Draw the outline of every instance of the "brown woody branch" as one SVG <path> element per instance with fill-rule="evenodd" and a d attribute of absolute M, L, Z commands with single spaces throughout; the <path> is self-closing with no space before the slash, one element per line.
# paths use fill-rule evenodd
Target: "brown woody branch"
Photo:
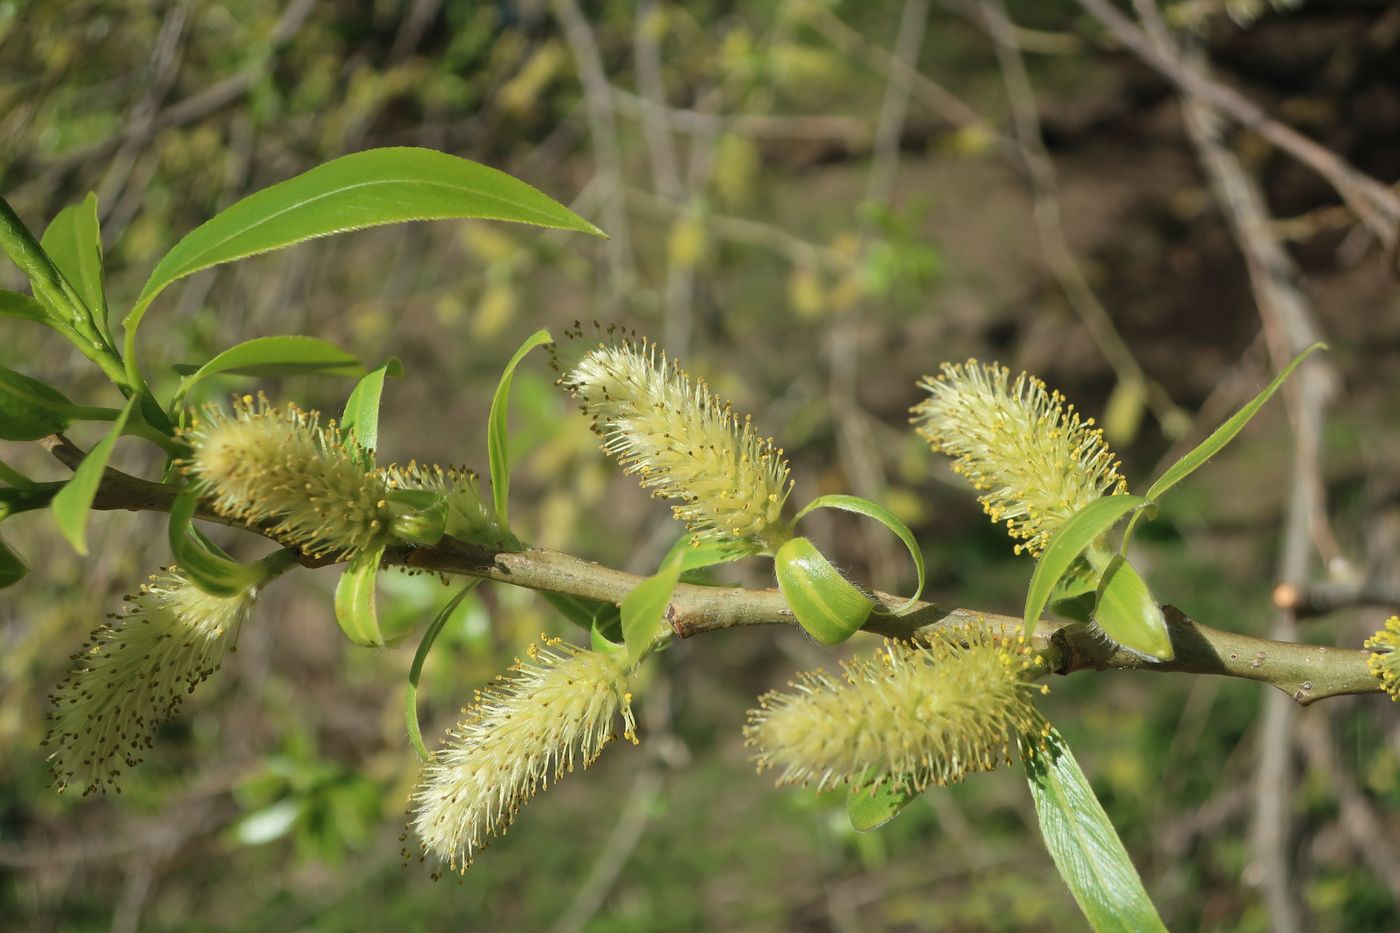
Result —
<path fill-rule="evenodd" d="M 1169 663 L 1152 662 L 1116 646 L 1077 624 L 1042 619 L 1034 630 L 1033 643 L 1055 674 L 1111 669 L 1222 675 L 1272 684 L 1303 705 L 1332 696 L 1381 692 L 1379 684 L 1368 672 L 1365 651 L 1266 640 L 1215 629 L 1192 620 L 1174 607 L 1166 606 L 1166 616 L 1176 655 Z M 644 578 L 553 550 L 535 547 L 516 552 L 501 551 L 446 537 L 432 547 L 395 546 L 385 555 L 386 564 L 447 574 L 473 576 L 533 589 L 617 604 Z M 673 595 L 665 617 L 678 639 L 739 626 L 792 624 L 796 621 L 778 590 L 680 584 Z M 865 630 L 890 638 L 912 638 L 944 625 L 975 622 L 1014 636 L 1023 629 L 1020 617 L 920 602 L 913 611 L 903 616 L 875 615 Z M 151 482 L 108 468 L 92 505 L 96 510 L 169 511 L 179 490 L 176 486 Z M 70 468 L 82 460 L 82 452 L 59 434 L 40 442 Z M 267 528 L 252 527 L 201 508 L 199 515 L 207 520 L 271 537 Z M 899 597 L 876 593 L 887 608 L 901 604 Z"/>

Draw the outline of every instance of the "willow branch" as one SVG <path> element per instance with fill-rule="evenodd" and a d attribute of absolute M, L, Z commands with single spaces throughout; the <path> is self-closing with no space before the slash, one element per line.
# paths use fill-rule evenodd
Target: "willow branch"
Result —
<path fill-rule="evenodd" d="M 1051 672 L 1064 675 L 1083 670 L 1141 670 L 1225 676 L 1272 684 L 1303 706 L 1333 696 L 1380 692 L 1380 686 L 1367 670 L 1368 652 L 1259 639 L 1205 626 L 1170 605 L 1164 609 L 1176 656 L 1171 662 L 1152 662 L 1111 644 L 1076 624 L 1042 619 L 1033 631 L 1033 646 L 1046 658 Z M 386 552 L 385 564 L 446 574 L 474 576 L 522 587 L 616 604 L 645 578 L 549 549 L 533 547 L 513 553 L 447 537 L 432 547 L 397 546 Z M 677 587 L 664 616 L 675 636 L 682 639 L 729 628 L 760 625 L 793 625 L 796 621 L 779 590 L 682 584 Z M 890 638 L 914 638 L 943 626 L 976 623 L 1012 636 L 1023 630 L 1021 618 L 969 608 L 952 608 L 922 601 L 905 616 L 874 615 L 864 629 Z M 108 467 L 96 495 L 93 509 L 168 512 L 180 490 L 174 485 L 153 483 Z M 82 452 L 59 434 L 40 442 L 70 468 L 81 461 Z M 277 540 L 271 530 L 219 516 L 201 505 L 198 517 Z M 887 609 L 902 604 L 900 597 L 875 593 Z M 306 558 L 301 563 L 318 566 L 329 562 Z"/>

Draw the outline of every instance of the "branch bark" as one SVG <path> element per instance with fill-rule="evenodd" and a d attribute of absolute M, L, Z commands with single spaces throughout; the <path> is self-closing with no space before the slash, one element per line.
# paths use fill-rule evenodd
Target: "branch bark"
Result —
<path fill-rule="evenodd" d="M 1112 645 L 1077 624 L 1041 619 L 1031 639 L 1053 673 L 1064 675 L 1083 670 L 1141 670 L 1227 676 L 1272 684 L 1303 706 L 1333 696 L 1381 692 L 1379 684 L 1367 669 L 1366 651 L 1265 640 L 1213 628 L 1195 621 L 1174 607 L 1166 606 L 1166 617 L 1177 657 L 1168 663 L 1153 662 Z M 617 604 L 645 578 L 542 547 L 509 553 L 446 537 L 432 547 L 397 546 L 386 552 L 385 564 L 446 574 L 474 576 L 522 587 Z M 796 623 L 779 590 L 679 584 L 665 613 L 675 637 L 685 638 L 734 627 Z M 865 630 L 885 637 L 910 639 L 951 624 L 981 624 L 1013 637 L 1023 631 L 1020 617 L 922 602 L 908 615 L 873 615 Z M 93 509 L 168 512 L 179 490 L 173 485 L 149 482 L 109 467 L 100 483 Z M 81 460 L 82 452 L 58 434 L 40 442 L 70 468 Z M 249 526 L 200 507 L 199 518 L 271 537 L 268 529 Z M 902 598 L 876 592 L 886 609 L 901 605 Z M 329 562 L 304 559 L 301 563 L 315 567 Z"/>

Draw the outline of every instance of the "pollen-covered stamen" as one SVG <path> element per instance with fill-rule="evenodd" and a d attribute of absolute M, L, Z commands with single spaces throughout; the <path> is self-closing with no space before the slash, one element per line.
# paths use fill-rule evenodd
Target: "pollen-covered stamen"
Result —
<path fill-rule="evenodd" d="M 344 444 L 337 424 L 319 425 L 319 414 L 288 405 L 285 409 L 274 408 L 262 397 L 244 396 L 236 401 L 232 415 L 213 405 L 203 409 L 185 435 L 194 452 L 182 465 L 199 495 L 208 499 L 219 514 L 251 523 L 276 522 L 270 534 L 312 556 L 344 560 L 389 539 L 392 519 L 385 478 L 362 468 Z"/>
<path fill-rule="evenodd" d="M 425 851 L 446 862 L 451 870 L 464 871 L 491 836 L 503 835 L 523 805 L 540 790 L 574 770 L 576 761 L 589 767 L 613 737 L 614 719 L 620 711 L 625 725 L 625 738 L 637 742 L 624 671 L 608 656 L 545 637 L 542 646 L 530 645 L 528 660 L 518 660 L 494 685 L 475 692 L 474 705 L 463 711 L 465 718 L 449 733 L 447 744 L 433 755 L 412 795 L 414 826 Z"/>
<path fill-rule="evenodd" d="M 233 597 L 216 597 L 203 592 L 175 567 L 152 577 L 130 601 L 128 612 L 99 627 L 73 659 L 72 668 L 51 699 L 56 709 L 49 713 L 50 728 L 44 744 L 52 749 L 49 758 L 59 791 L 71 786 L 82 786 L 85 794 L 116 789 L 122 767 L 135 767 L 151 744 L 157 725 L 175 716 L 185 695 L 217 670 L 256 600 L 255 587 Z"/>
<path fill-rule="evenodd" d="M 980 364 L 972 360 L 964 364 L 944 364 L 938 378 L 927 377 L 919 384 L 931 395 L 911 410 L 917 430 L 933 448 L 954 458 L 953 468 L 983 494 L 978 500 L 993 522 L 1005 523 L 1010 534 L 1021 542 L 1016 549 L 1038 556 L 1056 531 L 1079 509 L 1104 495 L 1126 493 L 1126 483 L 1118 472 L 1119 465 L 1092 418 L 1084 420 L 1059 392 L 1050 392 L 1042 381 L 1023 372 L 1011 381 L 1009 369 L 996 364 Z"/>
<path fill-rule="evenodd" d="M 1394 700 L 1400 702 L 1400 617 L 1391 616 L 1382 628 L 1364 642 L 1363 647 L 1371 652 L 1368 662 L 1368 668 L 1371 673 L 1380 683 L 1385 691 Z"/>
<path fill-rule="evenodd" d="M 924 644 L 889 642 L 875 656 L 844 662 L 839 676 L 819 670 L 799 675 L 790 692 L 772 692 L 760 698 L 760 708 L 750 711 L 744 733 L 747 744 L 756 748 L 759 770 L 776 769 L 779 784 L 815 785 L 819 791 L 850 783 L 871 787 L 890 786 L 908 793 L 959 781 L 969 772 L 991 770 L 1008 757 L 1011 744 L 1026 740 L 1033 747 L 1043 741 L 1048 725 L 1032 705 L 1031 696 L 1047 689 L 1031 682 L 1043 663 L 1024 638 L 1007 639 L 980 627 L 961 627 L 944 630 Z"/>
<path fill-rule="evenodd" d="M 703 381 L 692 380 L 678 365 L 646 340 L 621 339 L 589 350 L 559 381 L 577 397 L 603 442 L 603 449 L 657 497 L 678 500 L 672 510 L 697 539 L 732 544 L 747 553 L 776 549 L 785 535 L 781 511 L 791 488 L 788 465 L 772 440 L 758 435 L 749 418 L 736 415 L 729 404 L 716 400 Z"/>

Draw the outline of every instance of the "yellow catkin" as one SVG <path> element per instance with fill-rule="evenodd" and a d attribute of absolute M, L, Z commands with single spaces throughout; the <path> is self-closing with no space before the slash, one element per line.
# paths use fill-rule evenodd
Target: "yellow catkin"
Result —
<path fill-rule="evenodd" d="M 205 594 L 175 567 L 154 576 L 129 601 L 128 611 L 97 628 L 74 658 L 70 672 L 51 699 L 56 709 L 49 713 L 50 729 L 44 744 L 51 749 L 49 759 L 59 791 L 71 786 L 83 787 L 85 794 L 120 789 L 116 783 L 122 767 L 135 767 L 151 744 L 156 727 L 175 716 L 185 695 L 217 670 L 256 601 L 255 587 L 229 598 Z"/>
<path fill-rule="evenodd" d="M 692 380 L 677 364 L 648 341 L 625 338 L 604 342 L 586 353 L 559 381 L 578 398 L 603 442 L 603 449 L 657 497 L 678 500 L 673 513 L 688 526 L 694 538 L 732 546 L 741 554 L 776 550 L 788 534 L 781 515 L 791 488 L 788 465 L 771 439 L 760 436 L 747 418 L 736 415 L 729 404 L 716 400 L 703 381 Z"/>
<path fill-rule="evenodd" d="M 1391 616 L 1382 628 L 1364 642 L 1363 647 L 1371 652 L 1368 662 L 1368 669 L 1394 701 L 1400 701 L 1400 617 Z"/>
<path fill-rule="evenodd" d="M 1009 534 L 1019 541 L 1015 550 L 1039 556 L 1051 537 L 1073 513 L 1104 495 L 1126 493 L 1126 483 L 1118 472 L 1119 465 L 1092 418 L 1086 420 L 1056 391 L 1051 392 L 1041 380 L 1023 372 L 1012 380 L 1007 367 L 970 360 L 962 364 L 944 364 L 938 377 L 925 377 L 920 384 L 931 396 L 911 409 L 913 424 L 934 450 L 954 458 L 953 469 L 982 494 L 978 500 L 993 522 L 1006 524 Z"/>
<path fill-rule="evenodd" d="M 250 523 L 272 523 L 270 534 L 316 558 L 348 559 L 389 539 L 392 517 L 388 501 L 389 488 L 383 476 L 363 468 L 346 446 L 336 424 L 319 425 L 319 415 L 290 405 L 281 409 L 270 406 L 265 398 L 245 396 L 236 401 L 231 415 L 214 405 L 204 409 L 184 435 L 193 452 L 181 465 L 195 488 L 222 515 Z"/>
<path fill-rule="evenodd" d="M 770 691 L 750 713 L 744 732 L 746 743 L 755 748 L 759 770 L 776 770 L 778 784 L 815 785 L 819 791 L 846 784 L 870 787 L 890 786 L 906 793 L 959 781 L 970 772 L 991 770 L 1008 757 L 1010 744 L 1027 740 L 1033 748 L 1043 740 L 1048 726 L 1032 704 L 1031 696 L 1046 689 L 1031 682 L 1042 662 L 1023 638 L 1004 638 L 978 626 L 947 628 L 924 643 L 889 642 L 872 657 L 845 662 L 836 676 L 820 670 L 799 675 L 790 692 Z"/>
<path fill-rule="evenodd" d="M 450 731 L 446 745 L 433 755 L 412 795 L 412 823 L 425 851 L 457 871 L 464 871 L 492 836 L 502 836 L 528 799 L 579 764 L 590 766 L 613 737 L 615 716 L 622 714 L 627 739 L 637 742 L 624 671 L 609 656 L 545 637 L 542 645 L 530 645 L 528 660 L 518 660 L 494 685 L 478 691 L 462 722 Z"/>

